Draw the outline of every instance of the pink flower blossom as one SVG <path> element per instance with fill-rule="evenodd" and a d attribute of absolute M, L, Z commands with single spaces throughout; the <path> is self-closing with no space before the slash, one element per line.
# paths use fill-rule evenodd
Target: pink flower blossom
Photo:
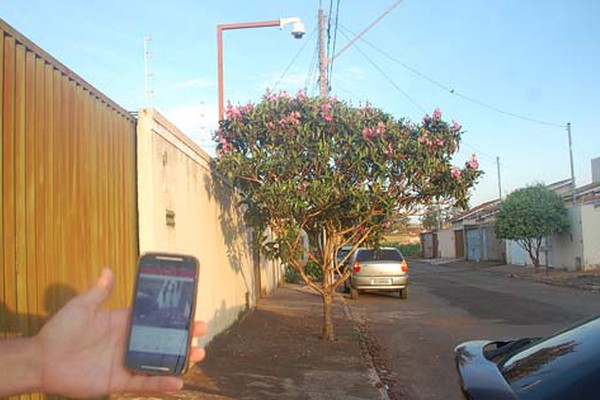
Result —
<path fill-rule="evenodd" d="M 227 119 L 234 119 L 241 118 L 243 117 L 242 112 L 238 108 L 233 106 L 230 102 L 228 102 L 226 110 L 226 115 Z"/>
<path fill-rule="evenodd" d="M 468 167 L 472 169 L 477 169 L 479 166 L 478 160 L 476 155 L 474 152 L 471 156 L 471 158 L 468 162 Z"/>
<path fill-rule="evenodd" d="M 328 113 L 331 110 L 332 106 L 330 103 L 325 103 L 321 105 L 321 109 L 324 113 Z"/>
<path fill-rule="evenodd" d="M 324 114 L 323 117 L 327 122 L 329 122 L 333 121 L 333 116 L 331 114 L 327 113 L 328 114 Z"/>
<path fill-rule="evenodd" d="M 300 123 L 300 114 L 298 111 L 294 111 L 289 114 L 287 119 L 288 123 L 293 124 L 291 125 L 296 125 Z"/>
<path fill-rule="evenodd" d="M 432 116 L 433 120 L 437 120 L 441 119 L 442 113 L 440 109 L 438 108 L 437 107 L 434 111 Z"/>
<path fill-rule="evenodd" d="M 301 89 L 297 91 L 296 95 L 296 99 L 300 101 L 302 101 L 306 100 L 307 96 L 306 97 L 306 92 L 302 89 Z"/>
<path fill-rule="evenodd" d="M 462 128 L 462 127 L 457 121 L 453 119 L 452 122 L 452 129 L 454 133 L 459 132 Z"/>
<path fill-rule="evenodd" d="M 425 135 L 418 138 L 419 143 L 426 143 L 428 141 L 427 136 L 428 135 Z"/>
<path fill-rule="evenodd" d="M 269 88 L 267 88 L 266 91 L 265 96 L 268 101 L 272 101 L 276 99 L 277 98 L 275 94 L 271 92 Z"/>
<path fill-rule="evenodd" d="M 246 105 L 242 107 L 241 111 L 246 114 L 252 112 L 254 108 L 254 105 L 251 103 L 247 103 Z"/>
<path fill-rule="evenodd" d="M 221 156 L 222 155 L 232 150 L 232 146 L 230 142 L 228 142 L 225 138 L 221 137 L 220 142 L 221 146 L 220 149 Z"/>
<path fill-rule="evenodd" d="M 286 119 L 282 118 L 278 123 L 281 128 L 284 128 L 285 127 L 287 122 Z"/>
<path fill-rule="evenodd" d="M 444 141 L 441 139 L 436 139 L 435 142 L 436 145 L 440 147 L 442 147 L 444 145 Z"/>
<path fill-rule="evenodd" d="M 375 129 L 375 133 L 379 135 L 383 135 L 385 133 L 386 129 L 386 127 L 385 125 L 381 120 L 377 125 Z"/>
<path fill-rule="evenodd" d="M 394 149 L 391 143 L 388 143 L 385 153 L 388 155 L 392 155 L 394 153 Z"/>
<path fill-rule="evenodd" d="M 454 166 L 452 166 L 451 169 L 451 174 L 452 178 L 456 179 L 460 178 L 461 174 L 461 171 L 457 168 Z"/>
<path fill-rule="evenodd" d="M 365 127 L 363 130 L 362 135 L 363 133 L 363 138 L 366 140 L 371 140 L 373 137 L 373 129 L 368 127 Z"/>
<path fill-rule="evenodd" d="M 270 121 L 266 123 L 267 128 L 269 129 L 273 129 L 275 126 L 273 122 Z"/>

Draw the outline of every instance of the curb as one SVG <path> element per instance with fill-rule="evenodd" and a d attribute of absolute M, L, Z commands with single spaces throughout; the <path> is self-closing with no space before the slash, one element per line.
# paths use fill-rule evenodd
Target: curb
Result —
<path fill-rule="evenodd" d="M 385 387 L 385 385 L 378 374 L 373 362 L 373 360 L 364 342 L 363 341 L 359 341 L 363 356 L 368 372 L 368 377 L 373 387 L 377 389 L 382 400 L 390 400 L 390 398 Z M 358 329 L 358 325 L 346 300 L 341 294 L 335 292 L 335 296 L 339 299 L 342 304 L 345 316 L 352 322 L 356 330 Z"/>

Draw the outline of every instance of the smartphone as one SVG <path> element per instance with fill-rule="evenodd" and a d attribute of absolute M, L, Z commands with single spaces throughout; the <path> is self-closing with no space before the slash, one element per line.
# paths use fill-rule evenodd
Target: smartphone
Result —
<path fill-rule="evenodd" d="M 126 349 L 125 364 L 128 369 L 135 372 L 149 374 L 182 375 L 187 368 L 195 311 L 196 294 L 198 285 L 199 263 L 195 257 L 187 255 L 160 253 L 146 253 L 141 256 L 139 260 L 129 327 L 128 343 Z"/>

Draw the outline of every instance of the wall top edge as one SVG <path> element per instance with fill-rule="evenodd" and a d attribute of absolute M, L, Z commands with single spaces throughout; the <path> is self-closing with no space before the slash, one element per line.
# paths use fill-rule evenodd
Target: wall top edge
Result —
<path fill-rule="evenodd" d="M 173 123 L 157 110 L 151 107 L 138 109 L 138 118 L 147 118 L 156 122 L 164 127 L 179 140 L 197 155 L 208 163 L 212 162 L 212 157 Z"/>
<path fill-rule="evenodd" d="M 48 53 L 14 28 L 2 19 L 0 17 L 0 30 L 7 36 L 14 38 L 15 42 L 23 46 L 50 65 L 67 77 L 86 90 L 92 95 L 124 117 L 135 122 L 135 117 L 128 111 L 109 98 L 96 88 Z"/>

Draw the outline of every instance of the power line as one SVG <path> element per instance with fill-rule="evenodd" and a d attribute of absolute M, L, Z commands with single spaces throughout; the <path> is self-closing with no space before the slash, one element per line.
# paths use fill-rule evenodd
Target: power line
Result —
<path fill-rule="evenodd" d="M 293 58 L 277 81 L 274 86 L 275 89 L 283 79 L 292 66 L 294 65 L 298 58 L 312 38 L 316 32 L 315 28 L 310 34 L 308 38 L 304 41 L 304 43 Z"/>
<path fill-rule="evenodd" d="M 488 154 L 485 153 L 464 141 L 463 140 L 462 144 L 474 151 L 477 155 L 485 158 L 492 161 L 494 164 L 496 161 L 496 156 L 492 156 Z"/>
<path fill-rule="evenodd" d="M 443 90 L 451 94 L 473 103 L 496 112 L 502 114 L 537 124 L 562 128 L 564 129 L 566 125 L 541 120 L 527 116 L 504 110 L 500 108 L 463 94 L 448 86 L 447 86 L 400 61 L 379 48 L 364 38 L 359 38 L 376 51 L 392 61 L 420 77 L 428 81 Z M 350 30 L 341 25 L 342 28 L 352 34 L 355 34 Z"/>
<path fill-rule="evenodd" d="M 335 23 L 332 48 L 331 54 L 335 54 L 337 40 L 337 36 L 339 25 L 339 16 L 340 0 L 337 0 L 335 16 Z M 330 90 L 332 85 L 333 71 L 333 57 L 330 57 L 330 54 L 328 54 L 328 59 L 330 59 L 329 63 L 329 70 L 328 74 L 329 78 L 328 80 L 329 86 L 328 90 Z"/>
<path fill-rule="evenodd" d="M 332 37 L 331 32 L 331 23 L 332 19 L 333 1 L 335 0 L 330 0 L 329 11 L 327 17 L 327 32 L 326 30 L 327 36 L 327 43 L 326 52 L 327 56 L 329 56 L 331 48 L 331 41 Z"/>
<path fill-rule="evenodd" d="M 376 19 L 352 39 L 349 39 L 349 43 L 348 43 L 336 54 L 331 58 L 331 62 L 332 61 L 340 56 L 360 38 L 367 32 L 377 24 L 404 0 L 398 0 L 390 7 L 380 16 Z"/>
<path fill-rule="evenodd" d="M 305 83 L 304 87 L 307 93 L 308 94 L 312 92 L 310 85 L 316 85 L 316 81 L 315 74 L 317 68 L 318 62 L 318 41 L 317 41 L 310 64 L 309 65 L 309 69 Z"/>
<path fill-rule="evenodd" d="M 402 89 L 372 60 L 358 47 L 356 43 L 352 43 L 352 44 L 374 68 L 378 70 L 390 83 L 397 90 L 405 97 L 417 108 L 424 114 L 427 114 L 426 110 L 422 107 L 407 93 Z M 344 32 L 341 32 L 344 37 L 349 38 Z"/>

